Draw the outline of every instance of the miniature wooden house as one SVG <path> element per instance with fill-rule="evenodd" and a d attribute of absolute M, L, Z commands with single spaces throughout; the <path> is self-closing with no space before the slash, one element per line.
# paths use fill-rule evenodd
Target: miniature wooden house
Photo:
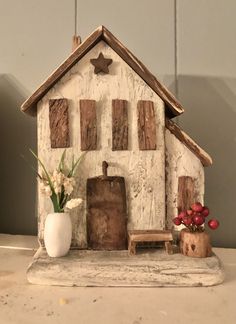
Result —
<path fill-rule="evenodd" d="M 50 170 L 54 170 L 57 166 L 63 150 L 67 148 L 67 156 L 79 156 L 82 152 L 87 151 L 78 170 L 77 177 L 78 186 L 75 195 L 83 198 L 83 204 L 72 212 L 73 232 L 72 246 L 82 248 L 122 249 L 126 247 L 126 234 L 127 228 L 131 230 L 160 230 L 172 227 L 172 218 L 176 216 L 178 210 L 189 206 L 194 200 L 203 201 L 204 191 L 204 167 L 212 163 L 210 156 L 205 152 L 170 119 L 184 112 L 181 105 L 165 87 L 159 83 L 143 64 L 103 26 L 97 29 L 82 43 L 74 51 L 24 103 L 21 108 L 23 112 L 37 117 L 38 137 L 38 154 Z M 45 217 L 51 210 L 50 200 L 39 193 L 38 201 L 39 221 L 39 238 L 42 243 Z M 95 227 L 100 238 L 91 239 Z M 104 178 L 98 178 L 102 173 L 102 165 Z"/>

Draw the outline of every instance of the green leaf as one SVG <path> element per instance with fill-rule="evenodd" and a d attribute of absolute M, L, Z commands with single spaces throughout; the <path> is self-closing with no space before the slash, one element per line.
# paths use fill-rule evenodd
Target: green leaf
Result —
<path fill-rule="evenodd" d="M 54 193 L 56 192 L 52 193 L 51 197 L 50 197 L 53 204 L 54 210 L 54 212 L 62 212 L 63 210 L 61 209 L 59 203 L 58 205 L 58 201 L 57 197 L 58 198 L 56 194 Z"/>
<path fill-rule="evenodd" d="M 69 196 L 67 193 L 64 197 L 63 201 L 61 203 L 61 208 L 65 209 L 64 208 L 64 207 L 69 198 Z"/>
<path fill-rule="evenodd" d="M 56 195 L 55 192 L 51 179 L 43 163 L 34 152 L 30 149 L 30 151 L 33 155 L 36 158 L 43 169 L 45 173 L 47 179 L 50 187 L 53 193 Z"/>
<path fill-rule="evenodd" d="M 59 172 L 63 172 L 64 168 L 64 161 L 66 153 L 66 149 L 65 149 L 62 154 L 59 164 L 58 169 Z"/>
<path fill-rule="evenodd" d="M 74 156 L 72 162 L 72 167 L 69 173 L 68 172 L 68 177 L 72 177 L 74 174 L 76 170 L 76 169 L 81 161 L 83 157 L 84 157 L 87 152 L 84 153 L 79 157 L 75 163 L 74 162 Z"/>
<path fill-rule="evenodd" d="M 41 180 L 42 178 L 42 177 L 38 172 L 27 160 L 23 154 L 20 155 L 21 157 L 26 163 L 36 174 Z"/>

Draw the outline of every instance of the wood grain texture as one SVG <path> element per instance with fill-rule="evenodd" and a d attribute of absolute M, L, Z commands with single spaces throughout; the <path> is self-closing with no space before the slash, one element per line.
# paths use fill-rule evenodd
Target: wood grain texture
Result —
<path fill-rule="evenodd" d="M 152 101 L 143 100 L 139 100 L 138 103 L 137 107 L 138 115 L 138 129 L 139 149 L 142 150 L 155 150 L 157 146 L 156 139 L 156 124 L 154 106 Z"/>
<path fill-rule="evenodd" d="M 136 251 L 137 243 L 142 242 L 163 242 L 167 243 L 168 242 L 173 241 L 173 236 L 171 232 L 172 231 L 166 231 L 142 230 L 130 230 L 132 231 L 128 231 L 128 246 L 129 254 L 131 255 L 135 255 Z M 168 254 L 171 249 L 170 246 L 165 244 L 166 251 Z"/>
<path fill-rule="evenodd" d="M 182 105 L 177 100 L 169 91 L 165 86 L 160 83 L 142 63 L 108 30 L 104 26 L 100 26 L 59 66 L 50 76 L 21 106 L 21 110 L 31 115 L 35 115 L 37 102 L 62 78 L 83 56 L 101 40 L 105 41 L 131 68 L 135 71 L 166 104 L 166 114 L 171 118 L 184 112 Z"/>
<path fill-rule="evenodd" d="M 113 99 L 112 102 L 112 150 L 114 151 L 123 150 L 127 150 L 128 148 L 128 109 L 127 100 Z"/>
<path fill-rule="evenodd" d="M 125 182 L 123 177 L 116 177 L 102 176 L 88 179 L 87 184 L 87 225 L 88 247 L 97 250 L 123 250 L 127 249 L 127 218 L 126 197 Z"/>
<path fill-rule="evenodd" d="M 102 163 L 105 159 L 109 164 L 109 176 L 122 176 L 126 180 L 128 219 L 128 229 L 165 229 L 165 170 L 164 163 L 165 159 L 164 122 L 164 103 L 138 75 L 108 46 L 103 42 L 99 42 L 56 84 L 38 104 L 37 122 L 38 126 L 38 153 L 50 171 L 56 168 L 60 160 L 63 149 L 54 150 L 50 148 L 50 133 L 48 115 L 48 99 L 53 98 L 70 98 L 70 141 L 71 147 L 67 151 L 67 158 L 69 162 L 73 155 L 78 158 L 83 151 L 81 151 L 80 120 L 80 99 L 92 99 L 96 101 L 97 123 L 97 149 L 86 153 L 76 173 L 76 187 L 73 196 L 82 198 L 84 203 L 70 212 L 73 226 L 72 241 L 72 247 L 86 248 L 87 244 L 86 203 L 86 179 L 102 175 Z M 153 100 L 156 115 L 157 129 L 157 150 L 145 151 L 140 151 L 138 146 L 137 115 L 137 100 Z M 123 151 L 112 151 L 112 101 L 115 97 L 128 101 L 129 115 L 129 150 Z M 93 74 L 93 67 L 90 63 L 90 59 L 97 56 L 102 51 L 106 57 L 111 57 L 116 64 L 111 64 L 111 74 L 97 75 Z M 39 221 L 39 238 L 43 241 L 45 216 L 51 212 L 51 201 L 39 192 L 38 197 Z"/>
<path fill-rule="evenodd" d="M 166 128 L 173 134 L 193 153 L 199 158 L 201 162 L 204 166 L 208 166 L 212 165 L 212 159 L 209 155 L 208 153 L 207 153 L 195 142 L 176 124 L 172 121 L 167 118 L 166 119 Z"/>
<path fill-rule="evenodd" d="M 97 128 L 96 107 L 96 102 L 93 100 L 80 100 L 80 122 L 81 144 L 81 150 L 83 151 L 96 150 L 97 146 Z"/>
<path fill-rule="evenodd" d="M 184 256 L 180 254 L 169 255 L 163 251 L 152 251 L 152 253 L 143 253 L 140 251 L 137 255 L 129 256 L 127 251 L 98 251 L 72 250 L 66 257 L 60 258 L 49 258 L 45 250 L 40 249 L 27 271 L 27 278 L 30 283 L 42 285 L 74 286 L 87 287 L 85 286 L 112 287 L 163 287 L 194 286 L 198 287 L 203 286 L 210 286 L 222 283 L 225 277 L 224 270 L 220 261 L 215 255 L 208 258 L 193 258 Z"/>
<path fill-rule="evenodd" d="M 147 241 L 145 242 L 157 241 L 155 242 L 162 241 L 171 241 L 173 240 L 173 236 L 171 231 L 159 230 L 129 230 L 128 233 L 130 239 L 135 242 L 142 242 Z"/>
<path fill-rule="evenodd" d="M 209 234 L 205 232 L 198 232 L 192 233 L 187 230 L 188 229 L 182 229 L 180 235 L 180 249 L 182 254 L 191 257 L 203 258 L 210 257 L 212 254 L 212 249 L 211 247 Z"/>
<path fill-rule="evenodd" d="M 199 201 L 204 204 L 204 168 L 200 160 L 193 153 L 166 128 L 165 131 L 166 155 L 166 222 L 166 228 L 171 229 L 173 225 L 172 219 L 178 215 L 178 178 L 182 176 L 187 176 L 192 177 L 195 181 L 195 201 Z"/>
<path fill-rule="evenodd" d="M 68 104 L 68 100 L 66 99 L 50 99 L 49 102 L 49 112 L 50 130 L 51 148 L 64 148 L 69 147 L 70 143 L 69 136 L 69 123 Z"/>
<path fill-rule="evenodd" d="M 136 253 L 136 247 L 138 242 L 168 242 L 173 241 L 173 237 L 171 231 L 167 231 L 149 230 L 151 231 L 145 230 L 130 230 L 132 231 L 128 231 L 128 244 L 129 254 L 131 255 L 135 255 Z M 167 253 L 170 251 L 170 247 L 168 244 L 168 249 L 166 249 Z"/>
<path fill-rule="evenodd" d="M 178 211 L 180 212 L 189 209 L 194 202 L 195 192 L 195 182 L 193 178 L 188 176 L 182 176 L 178 178 Z"/>

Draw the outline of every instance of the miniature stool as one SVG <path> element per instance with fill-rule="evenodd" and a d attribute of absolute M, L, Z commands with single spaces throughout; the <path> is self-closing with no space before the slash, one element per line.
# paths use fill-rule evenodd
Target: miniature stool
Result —
<path fill-rule="evenodd" d="M 136 246 L 138 242 L 164 242 L 166 252 L 169 254 L 173 254 L 172 244 L 173 238 L 172 232 L 167 230 L 132 230 L 128 231 L 128 250 L 130 255 L 135 255 L 136 253 Z"/>

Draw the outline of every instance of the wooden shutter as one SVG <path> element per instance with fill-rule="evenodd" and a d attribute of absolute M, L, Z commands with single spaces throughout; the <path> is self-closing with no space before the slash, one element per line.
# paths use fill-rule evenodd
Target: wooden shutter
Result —
<path fill-rule="evenodd" d="M 81 150 L 83 151 L 92 150 L 96 150 L 97 146 L 97 130 L 96 109 L 96 102 L 93 100 L 80 100 L 80 121 L 81 143 Z"/>
<path fill-rule="evenodd" d="M 112 100 L 112 149 L 113 151 L 122 150 L 128 150 L 128 115 L 127 102 L 128 101 L 124 100 L 114 99 L 116 100 Z"/>
<path fill-rule="evenodd" d="M 192 204 L 194 203 L 195 187 L 194 179 L 192 177 L 186 176 L 182 176 L 178 178 L 178 212 L 189 209 Z"/>
<path fill-rule="evenodd" d="M 142 150 L 155 150 L 156 148 L 156 125 L 155 116 L 154 105 L 152 101 L 143 100 L 139 100 L 141 101 L 138 101 L 138 131 L 139 149 Z"/>
<path fill-rule="evenodd" d="M 69 136 L 69 125 L 68 104 L 68 100 L 66 99 L 50 99 L 49 102 L 49 117 L 50 131 L 51 147 L 54 148 L 62 148 L 69 147 L 70 143 Z"/>

